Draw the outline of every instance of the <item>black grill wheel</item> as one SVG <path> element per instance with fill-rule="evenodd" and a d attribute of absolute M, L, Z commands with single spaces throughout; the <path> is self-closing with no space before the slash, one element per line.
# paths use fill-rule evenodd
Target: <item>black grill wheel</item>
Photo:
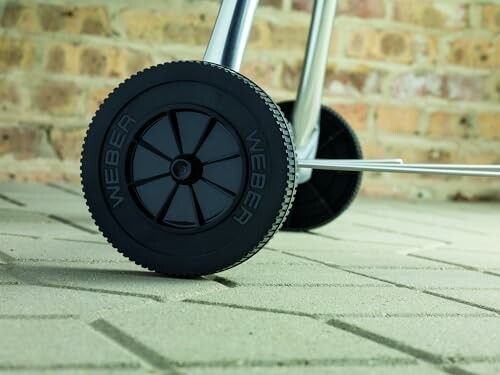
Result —
<path fill-rule="evenodd" d="M 307 231 L 323 226 L 339 217 L 350 205 L 358 194 L 362 179 L 362 173 L 354 172 L 314 170 L 310 180 L 298 186 L 295 200 L 291 211 L 282 229 L 286 231 Z M 362 150 L 358 139 L 355 133 L 345 120 L 338 113 L 326 106 L 322 106 L 320 117 L 320 131 L 318 147 L 316 158 L 321 159 L 363 159 Z M 291 120 L 294 106 L 294 101 L 278 103 L 286 117 Z"/>
<path fill-rule="evenodd" d="M 103 103 L 90 124 L 84 143 L 81 161 L 81 172 L 84 195 L 95 223 L 110 243 L 124 255 L 141 266 L 174 277 L 194 277 L 214 273 L 234 266 L 249 258 L 265 245 L 282 224 L 291 206 L 295 191 L 296 166 L 294 149 L 288 125 L 278 106 L 256 85 L 241 75 L 221 66 L 206 62 L 187 61 L 163 64 L 142 71 L 121 84 Z"/>

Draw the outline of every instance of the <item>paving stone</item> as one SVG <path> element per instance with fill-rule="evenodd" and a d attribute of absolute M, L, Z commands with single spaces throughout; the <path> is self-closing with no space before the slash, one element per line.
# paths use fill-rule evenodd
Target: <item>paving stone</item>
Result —
<path fill-rule="evenodd" d="M 70 240 L 58 240 L 42 238 L 42 239 L 29 238 L 7 235 L 0 235 L 0 251 L 12 258 L 16 261 L 25 262 L 29 261 L 34 262 L 64 262 L 97 263 L 131 263 L 128 259 L 124 257 L 108 244 L 106 242 Z"/>
<path fill-rule="evenodd" d="M 0 209 L 1 224 L 0 234 L 5 235 L 16 235 L 19 237 L 43 237 L 52 238 L 60 236 L 62 237 L 80 234 L 80 230 L 50 218 L 45 215 L 39 213 L 26 211 L 7 209 Z"/>
<path fill-rule="evenodd" d="M 275 285 L 288 286 L 312 286 L 333 284 L 338 285 L 374 285 L 387 286 L 386 283 L 376 281 L 339 270 L 334 269 L 318 264 L 311 263 L 306 265 L 292 265 L 246 264 L 218 274 L 218 276 L 223 277 L 242 285 L 254 285 L 271 286 Z"/>
<path fill-rule="evenodd" d="M 119 346 L 80 322 L 73 320 L 12 320 L 0 320 L 0 329 L 3 345 L 0 345 L 0 368 L 18 367 L 22 368 L 35 366 L 80 365 L 93 366 L 115 364 L 125 366 L 139 366 L 138 361 L 126 352 Z"/>
<path fill-rule="evenodd" d="M 89 315 L 97 314 L 112 309 L 123 309 L 155 302 L 148 298 L 116 294 L 113 294 L 70 289 L 56 288 L 27 285 L 1 285 L 1 294 L 0 315 L 80 315 L 82 314 Z"/>
<path fill-rule="evenodd" d="M 500 372 L 500 361 L 496 362 L 498 363 L 485 363 L 469 364 L 461 367 L 475 374 L 490 375 L 498 375 Z"/>
<path fill-rule="evenodd" d="M 412 315 L 425 314 L 445 314 L 462 313 L 477 314 L 486 313 L 483 310 L 403 288 L 393 287 L 328 287 L 318 286 L 313 288 L 267 287 L 240 287 L 222 291 L 218 293 L 197 298 L 196 300 L 212 303 L 236 305 L 265 309 L 274 309 L 312 314 L 330 315 L 334 314 L 347 315 L 376 315 L 380 316 L 396 314 L 408 314 Z"/>
<path fill-rule="evenodd" d="M 276 251 L 264 248 L 260 250 L 257 254 L 244 263 L 247 264 L 271 264 L 287 266 L 288 265 L 308 265 L 315 264 L 314 262 L 302 259 L 285 254 L 280 253 Z"/>
<path fill-rule="evenodd" d="M 357 243 L 361 242 L 364 243 L 384 245 L 397 245 L 403 247 L 416 247 L 425 246 L 431 244 L 436 244 L 443 243 L 440 239 L 428 238 L 428 236 L 419 237 L 417 234 L 413 235 L 400 233 L 393 231 L 389 232 L 385 230 L 378 229 L 378 227 L 370 228 L 374 221 L 373 219 L 370 221 L 357 219 L 357 222 L 352 223 L 355 218 L 348 222 L 339 220 L 318 229 L 313 230 L 313 232 L 343 241 L 351 241 Z M 379 218 L 375 222 L 380 223 Z M 381 226 L 380 228 L 386 229 Z"/>
<path fill-rule="evenodd" d="M 500 267 L 500 249 L 490 248 L 487 250 L 482 250 L 474 249 L 464 250 L 456 249 L 453 245 L 449 247 L 436 249 L 419 251 L 412 254 L 425 257 L 439 261 L 455 263 L 465 266 L 474 267 L 482 269 L 494 269 Z"/>
<path fill-rule="evenodd" d="M 48 215 L 54 215 L 70 221 L 91 231 L 97 231 L 85 204 L 83 197 L 72 194 L 66 193 L 58 189 L 45 185 L 29 184 L 3 183 L 1 191 L 3 195 L 25 204 L 21 209 L 26 211 L 37 212 Z"/>
<path fill-rule="evenodd" d="M 431 262 L 427 260 L 413 257 L 407 256 L 405 251 L 401 252 L 388 251 L 374 246 L 371 250 L 334 250 L 314 249 L 316 248 L 307 249 L 283 250 L 287 253 L 315 261 L 350 269 L 362 270 L 367 269 L 435 269 L 439 270 L 444 269 L 463 269 L 458 266 Z"/>
<path fill-rule="evenodd" d="M 490 357 L 499 358 L 500 352 L 500 320 L 499 316 L 485 317 L 456 317 L 413 317 L 409 323 L 408 318 L 348 318 L 342 319 L 350 324 L 375 333 L 443 357 L 449 357 L 450 363 L 455 358 L 459 360 L 465 357 Z"/>
<path fill-rule="evenodd" d="M 149 296 L 164 301 L 180 300 L 188 298 L 198 297 L 208 293 L 214 293 L 228 288 L 220 283 L 205 279 L 171 279 L 144 269 L 131 262 L 117 264 L 113 263 L 85 264 L 63 263 L 45 264 L 34 263 L 16 265 L 17 274 L 22 278 L 33 279 L 45 284 L 56 285 L 63 287 L 78 287 L 98 290 L 119 292 L 125 295 L 130 294 L 141 296 Z"/>
<path fill-rule="evenodd" d="M 271 368 L 267 367 L 241 368 L 191 369 L 186 372 L 190 375 L 224 375 L 228 374 L 235 375 L 302 375 L 306 374 L 311 375 L 343 375 L 347 374 L 352 375 L 417 375 L 421 374 L 430 375 L 444 374 L 440 370 L 424 364 L 418 365 L 392 366 L 374 365 L 368 366 L 354 366 L 350 365 L 340 366 L 326 366 L 316 367 L 312 366 L 290 367 L 291 366 Z"/>
<path fill-rule="evenodd" d="M 416 270 L 406 269 L 402 270 L 386 269 L 366 269 L 363 273 L 376 277 L 402 284 L 412 286 L 421 289 L 450 288 L 487 288 L 496 287 L 500 289 L 500 277 L 496 277 L 478 272 L 461 269 L 431 270 Z"/>
<path fill-rule="evenodd" d="M 393 245 L 384 244 L 380 244 L 364 241 L 343 241 L 305 233 L 278 232 L 268 244 L 267 247 L 273 249 L 289 251 L 300 250 L 313 250 L 318 251 L 322 250 L 331 251 L 373 251 L 379 249 L 387 252 L 406 251 L 410 249 L 415 249 L 415 246 L 411 246 L 392 244 Z"/>
<path fill-rule="evenodd" d="M 496 309 L 500 312 L 500 288 L 497 281 L 496 286 L 490 285 L 485 285 L 483 290 L 476 289 L 468 290 L 435 290 L 439 293 L 453 298 L 456 298 L 474 303 L 491 308 Z M 487 289 L 490 287 L 492 289 Z"/>
<path fill-rule="evenodd" d="M 215 306 L 209 306 L 186 303 L 173 303 L 109 316 L 114 326 L 173 361 L 207 363 L 222 361 L 278 361 L 304 359 L 316 360 L 320 359 L 337 360 L 352 358 L 370 359 L 383 357 L 398 360 L 412 360 L 409 356 L 334 328 L 309 318 L 264 312 L 248 311 Z"/>

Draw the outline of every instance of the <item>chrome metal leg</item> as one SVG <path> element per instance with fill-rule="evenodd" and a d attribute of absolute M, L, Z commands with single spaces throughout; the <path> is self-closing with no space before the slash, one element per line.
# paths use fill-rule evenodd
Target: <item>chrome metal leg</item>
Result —
<path fill-rule="evenodd" d="M 296 102 L 291 120 L 294 132 L 294 139 L 299 158 L 315 158 L 317 150 L 319 135 L 319 119 L 322 102 L 322 94 L 330 44 L 337 4 L 337 0 L 315 0 L 302 74 Z M 311 170 L 299 170 L 299 183 L 303 183 L 309 180 L 311 176 Z"/>
<path fill-rule="evenodd" d="M 216 63 L 224 66 L 236 71 L 239 71 L 252 25 L 253 19 L 259 0 L 223 0 L 217 18 L 206 52 L 204 56 L 204 61 Z"/>
<path fill-rule="evenodd" d="M 327 160 L 318 159 L 314 160 L 299 160 L 298 165 L 302 168 L 307 168 L 327 170 L 360 172 L 364 171 L 381 172 L 407 173 L 428 174 L 459 175 L 466 176 L 500 177 L 500 165 L 470 165 L 448 164 L 416 164 L 392 163 L 387 161 L 373 160 Z"/>

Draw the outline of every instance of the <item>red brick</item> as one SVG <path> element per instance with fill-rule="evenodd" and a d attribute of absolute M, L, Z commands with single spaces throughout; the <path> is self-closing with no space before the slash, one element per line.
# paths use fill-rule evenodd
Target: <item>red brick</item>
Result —
<path fill-rule="evenodd" d="M 467 113 L 453 113 L 441 111 L 430 114 L 427 131 L 427 135 L 432 138 L 442 139 L 457 138 L 470 138 L 474 133 L 474 128 L 472 118 Z"/>
<path fill-rule="evenodd" d="M 464 28 L 468 26 L 468 20 L 469 6 L 462 4 L 445 3 L 437 0 L 421 0 L 415 1 L 411 0 L 396 0 L 394 4 L 394 20 L 401 22 L 415 24 L 423 27 L 430 28 L 459 29 Z"/>
<path fill-rule="evenodd" d="M 403 134 L 419 134 L 420 111 L 416 107 L 384 105 L 379 105 L 376 109 L 376 129 L 385 132 Z"/>
<path fill-rule="evenodd" d="M 478 133 L 480 137 L 487 139 L 491 139 L 500 140 L 500 112 L 492 112 L 490 113 L 483 113 L 478 116 Z"/>

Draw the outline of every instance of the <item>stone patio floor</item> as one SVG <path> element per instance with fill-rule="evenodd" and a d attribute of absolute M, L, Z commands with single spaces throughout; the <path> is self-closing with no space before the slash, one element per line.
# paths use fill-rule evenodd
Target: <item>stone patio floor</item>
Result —
<path fill-rule="evenodd" d="M 195 280 L 168 279 L 138 268 L 111 248 L 92 224 L 78 186 L 1 183 L 0 188 L 0 374 L 111 374 L 319 374 L 500 374 L 500 204 L 413 202 L 361 198 L 337 221 L 310 233 L 279 233 L 261 252 L 244 264 L 216 275 Z"/>

